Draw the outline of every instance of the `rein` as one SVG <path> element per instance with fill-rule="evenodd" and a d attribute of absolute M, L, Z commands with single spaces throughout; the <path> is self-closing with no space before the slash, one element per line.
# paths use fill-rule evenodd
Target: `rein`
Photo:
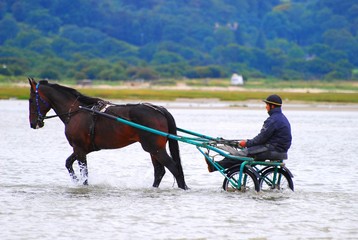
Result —
<path fill-rule="evenodd" d="M 62 116 L 66 115 L 70 116 L 70 115 L 78 112 L 80 111 L 78 108 L 78 110 L 66 113 L 52 115 L 50 116 L 46 116 L 41 119 L 45 119 L 43 120 L 48 119 Z"/>

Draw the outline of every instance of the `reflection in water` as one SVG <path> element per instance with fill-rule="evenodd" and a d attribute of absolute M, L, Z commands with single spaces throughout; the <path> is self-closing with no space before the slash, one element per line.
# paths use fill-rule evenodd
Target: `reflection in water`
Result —
<path fill-rule="evenodd" d="M 119 150 L 101 151 L 90 154 L 88 158 L 90 182 L 89 186 L 76 185 L 71 182 L 63 163 L 72 151 L 63 134 L 63 124 L 57 119 L 47 120 L 44 129 L 35 130 L 29 129 L 27 101 L 0 101 L 0 110 L 2 118 L 0 129 L 0 228 L 0 239 L 66 239 L 70 238 L 109 239 L 231 239 L 239 238 L 282 239 L 330 238 L 344 239 L 357 237 L 358 205 L 356 201 L 358 194 L 355 184 L 358 180 L 356 154 L 358 112 L 328 112 L 292 110 L 284 112 L 291 121 L 294 140 L 286 165 L 294 175 L 295 192 L 226 193 L 221 190 L 223 178 L 220 174 L 208 173 L 202 155 L 191 145 L 180 143 L 181 155 L 187 183 L 191 189 L 186 192 L 177 188 L 168 170 L 159 189 L 152 189 L 153 171 L 149 155 L 136 144 Z M 266 116 L 265 110 L 213 109 L 185 109 L 169 108 L 179 126 L 209 135 L 230 138 L 251 138 L 259 131 Z"/>

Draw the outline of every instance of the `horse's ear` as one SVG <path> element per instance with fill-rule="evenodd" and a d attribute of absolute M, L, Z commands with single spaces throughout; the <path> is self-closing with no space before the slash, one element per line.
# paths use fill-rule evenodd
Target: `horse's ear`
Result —
<path fill-rule="evenodd" d="M 35 91 L 36 90 L 36 86 L 37 84 L 33 78 L 28 78 L 29 83 L 31 87 L 31 90 Z"/>

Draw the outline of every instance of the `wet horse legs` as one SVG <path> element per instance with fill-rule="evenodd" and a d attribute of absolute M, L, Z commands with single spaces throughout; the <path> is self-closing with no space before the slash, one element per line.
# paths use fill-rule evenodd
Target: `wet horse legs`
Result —
<path fill-rule="evenodd" d="M 83 156 L 78 157 L 78 155 L 74 153 L 72 153 L 66 160 L 66 167 L 73 182 L 78 182 L 79 180 L 77 177 L 73 168 L 73 165 L 74 161 L 78 160 L 79 168 L 80 168 L 81 178 L 82 179 L 84 180 L 83 184 L 86 185 L 88 185 L 88 171 L 87 164 L 86 155 L 81 155 Z"/>
<path fill-rule="evenodd" d="M 76 159 L 76 155 L 73 153 L 66 159 L 66 163 L 65 165 L 68 171 L 72 181 L 74 182 L 78 182 L 78 179 L 75 173 L 73 168 L 73 164 Z"/>
<path fill-rule="evenodd" d="M 81 179 L 85 180 L 83 181 L 83 185 L 88 185 L 88 172 L 86 156 L 85 156 L 80 159 L 78 159 L 79 168 L 80 168 Z"/>

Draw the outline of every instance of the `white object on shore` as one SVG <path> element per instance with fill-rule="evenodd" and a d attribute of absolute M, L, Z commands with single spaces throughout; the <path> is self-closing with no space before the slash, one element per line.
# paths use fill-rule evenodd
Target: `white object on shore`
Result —
<path fill-rule="evenodd" d="M 239 75 L 235 73 L 234 73 L 231 78 L 231 84 L 234 85 L 240 85 L 240 86 L 244 85 L 244 80 L 242 76 L 243 75 Z"/>

